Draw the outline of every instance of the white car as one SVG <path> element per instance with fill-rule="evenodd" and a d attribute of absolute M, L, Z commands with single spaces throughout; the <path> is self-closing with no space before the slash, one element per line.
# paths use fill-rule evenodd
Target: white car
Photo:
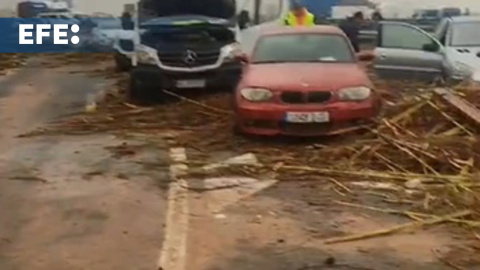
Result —
<path fill-rule="evenodd" d="M 385 21 L 379 25 L 378 36 L 378 42 L 375 52 L 374 68 L 378 76 L 385 79 L 405 79 L 409 80 L 416 79 L 424 81 L 433 81 L 440 79 L 447 81 L 456 81 L 471 80 L 480 82 L 480 36 L 477 31 L 480 27 L 480 17 L 472 16 L 459 16 L 443 19 L 438 26 L 434 34 L 428 33 L 415 26 L 406 23 Z"/>

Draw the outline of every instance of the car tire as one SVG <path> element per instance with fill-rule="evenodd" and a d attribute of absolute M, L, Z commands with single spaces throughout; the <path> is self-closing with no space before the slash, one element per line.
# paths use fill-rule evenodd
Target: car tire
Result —
<path fill-rule="evenodd" d="M 116 52 L 114 56 L 115 66 L 117 71 L 120 72 L 125 72 L 130 70 L 131 68 L 131 63 L 130 63 L 128 58 L 117 52 Z"/>
<path fill-rule="evenodd" d="M 130 103 L 138 105 L 150 105 L 159 104 L 165 102 L 166 98 L 166 94 L 159 89 L 152 87 L 145 87 L 139 83 L 138 79 L 134 75 L 130 75 L 130 79 L 129 84 L 127 90 L 127 99 Z"/>
<path fill-rule="evenodd" d="M 446 85 L 446 83 L 445 76 L 441 75 L 437 75 L 439 76 L 434 77 L 432 81 L 432 85 L 436 87 L 441 87 Z"/>

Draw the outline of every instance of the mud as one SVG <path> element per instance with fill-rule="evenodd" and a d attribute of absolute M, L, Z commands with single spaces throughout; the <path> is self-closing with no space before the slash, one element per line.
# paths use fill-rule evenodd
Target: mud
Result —
<path fill-rule="evenodd" d="M 86 96 L 97 92 L 110 82 L 107 78 L 87 76 L 89 71 L 96 70 L 98 66 L 73 64 L 63 68 L 46 68 L 38 63 L 50 59 L 33 59 L 30 65 L 0 79 L 0 121 L 2 125 L 0 134 L 0 269 L 5 270 L 29 269 L 48 270 L 81 269 L 152 269 L 158 259 L 163 237 L 162 228 L 165 209 L 165 191 L 161 189 L 169 180 L 166 168 L 147 169 L 143 163 L 163 162 L 168 159 L 167 145 L 158 144 L 154 147 L 145 146 L 141 141 L 119 139 L 112 135 L 100 134 L 88 137 L 70 137 L 60 136 L 29 138 L 16 138 L 19 134 L 65 117 L 85 111 Z M 128 156 L 119 156 L 112 150 L 119 146 L 136 148 L 135 152 Z"/>
<path fill-rule="evenodd" d="M 235 205 L 224 208 L 220 214 L 211 210 L 215 208 L 212 203 L 222 204 L 221 190 L 215 196 L 209 193 L 192 195 L 191 205 L 193 214 L 193 223 L 190 234 L 190 254 L 195 254 L 190 262 L 188 269 L 280 269 L 291 270 L 314 269 L 418 269 L 444 270 L 451 269 L 438 259 L 433 250 L 445 255 L 464 246 L 460 237 L 444 226 L 425 230 L 419 229 L 382 237 L 377 237 L 360 241 L 329 245 L 324 243 L 327 238 L 348 234 L 371 232 L 410 221 L 406 219 L 361 211 L 350 211 L 331 202 L 342 199 L 327 191 L 318 191 L 327 186 L 329 182 L 300 185 L 289 183 L 279 183 L 269 188 L 260 191 L 251 197 L 239 200 Z M 477 269 L 480 265 L 472 264 L 465 269 Z M 332 257 L 336 263 L 331 265 Z"/>

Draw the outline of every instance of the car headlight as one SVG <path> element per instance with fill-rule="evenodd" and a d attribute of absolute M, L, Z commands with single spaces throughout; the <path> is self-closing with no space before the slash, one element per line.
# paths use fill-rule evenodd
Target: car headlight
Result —
<path fill-rule="evenodd" d="M 137 60 L 139 63 L 152 65 L 156 65 L 157 61 L 157 57 L 156 52 L 157 51 L 152 48 L 148 47 L 144 45 L 138 45 L 136 49 L 136 54 Z"/>
<path fill-rule="evenodd" d="M 224 47 L 224 61 L 229 62 L 231 62 L 237 60 L 239 56 L 241 56 L 243 52 L 239 43 L 233 43 Z"/>
<path fill-rule="evenodd" d="M 456 79 L 465 79 L 471 77 L 473 74 L 473 69 L 469 66 L 463 63 L 459 62 L 455 62 L 453 65 L 453 72 L 452 76 Z"/>
<path fill-rule="evenodd" d="M 338 93 L 339 99 L 343 101 L 361 101 L 366 99 L 370 97 L 371 93 L 372 92 L 370 88 L 362 86 L 358 87 L 351 87 L 340 89 Z"/>
<path fill-rule="evenodd" d="M 251 102 L 265 102 L 269 101 L 273 98 L 273 94 L 270 90 L 266 89 L 258 88 L 243 88 L 245 89 L 241 89 L 240 93 L 243 98 Z"/>

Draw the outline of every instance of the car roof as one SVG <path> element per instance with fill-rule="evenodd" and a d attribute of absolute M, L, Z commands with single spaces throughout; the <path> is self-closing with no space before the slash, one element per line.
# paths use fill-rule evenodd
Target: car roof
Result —
<path fill-rule="evenodd" d="M 455 17 L 450 17 L 449 20 L 453 23 L 457 23 L 474 22 L 480 22 L 480 16 L 453 16 Z"/>
<path fill-rule="evenodd" d="M 262 31 L 262 36 L 275 35 L 296 34 L 300 33 L 305 34 L 327 34 L 344 35 L 343 31 L 339 28 L 335 26 L 325 25 L 316 25 L 314 26 L 303 27 L 301 26 L 296 27 L 280 26 L 275 26 L 265 27 Z"/>

